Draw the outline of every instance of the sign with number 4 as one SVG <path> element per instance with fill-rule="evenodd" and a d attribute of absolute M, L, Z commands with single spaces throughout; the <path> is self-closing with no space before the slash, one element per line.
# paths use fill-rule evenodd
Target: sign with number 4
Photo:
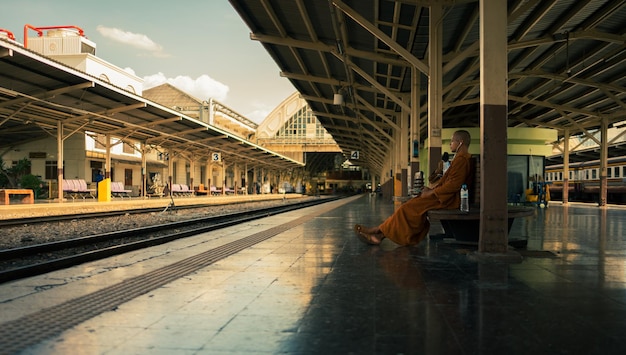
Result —
<path fill-rule="evenodd" d="M 354 160 L 358 160 L 359 158 L 359 156 L 360 152 L 358 151 L 352 151 L 350 157 L 350 159 Z"/>

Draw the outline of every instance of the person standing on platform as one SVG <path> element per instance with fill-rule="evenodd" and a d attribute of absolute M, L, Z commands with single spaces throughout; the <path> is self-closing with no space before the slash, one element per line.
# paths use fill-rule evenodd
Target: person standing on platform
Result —
<path fill-rule="evenodd" d="M 409 200 L 401 206 L 379 226 L 369 228 L 359 224 L 355 225 L 354 230 L 360 240 L 369 245 L 379 245 L 385 237 L 402 246 L 411 245 L 416 245 L 422 241 L 428 233 L 430 226 L 426 213 L 430 210 L 437 209 L 458 209 L 460 205 L 460 198 L 459 194 L 462 184 L 467 183 L 471 171 L 470 160 L 471 156 L 468 151 L 471 140 L 469 132 L 465 130 L 458 130 L 453 134 L 450 144 L 451 151 L 455 153 L 452 163 L 434 188 L 427 187 L 417 196 Z"/>
<path fill-rule="evenodd" d="M 98 170 L 98 171 L 95 177 L 94 181 L 96 184 L 96 198 L 98 194 L 98 186 L 100 182 L 104 180 L 104 176 L 101 170 Z"/>

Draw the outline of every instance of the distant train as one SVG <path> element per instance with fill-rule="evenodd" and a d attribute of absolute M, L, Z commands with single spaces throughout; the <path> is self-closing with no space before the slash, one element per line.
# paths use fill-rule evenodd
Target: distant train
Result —
<path fill-rule="evenodd" d="M 569 201 L 594 202 L 598 202 L 600 193 L 600 160 L 592 160 L 592 161 L 569 163 Z M 626 204 L 626 156 L 607 158 L 607 203 L 622 204 Z M 562 200 L 563 184 L 563 164 L 559 164 L 545 167 L 545 182 L 549 185 L 550 197 L 554 200 Z"/>

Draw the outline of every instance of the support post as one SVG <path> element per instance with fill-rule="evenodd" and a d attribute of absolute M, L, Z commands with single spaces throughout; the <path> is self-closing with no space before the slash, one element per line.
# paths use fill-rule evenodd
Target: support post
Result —
<path fill-rule="evenodd" d="M 562 201 L 563 205 L 568 205 L 569 195 L 569 145 L 570 133 L 569 129 L 564 129 L 564 138 L 563 161 L 563 180 Z"/>
<path fill-rule="evenodd" d="M 412 176 L 408 177 L 412 184 L 416 173 L 420 171 L 419 157 L 420 135 L 421 126 L 420 128 L 420 84 L 421 72 L 415 67 L 412 68 L 411 87 L 411 110 L 410 114 L 411 118 L 411 124 L 410 131 L 411 129 L 410 164 L 410 170 Z"/>
<path fill-rule="evenodd" d="M 478 253 L 483 254 L 487 253 L 507 255 L 508 249 L 507 188 L 507 96 L 508 92 L 507 81 L 507 3 L 502 1 L 480 0 L 480 94 L 481 164 L 480 201 L 481 209 L 479 246 Z"/>
<path fill-rule="evenodd" d="M 57 123 L 57 179 L 58 183 L 57 190 L 59 203 L 64 201 L 63 187 L 64 171 L 64 167 L 63 163 L 64 159 L 64 150 L 63 123 L 59 120 Z"/>
<path fill-rule="evenodd" d="M 430 28 L 429 49 L 429 65 L 428 100 L 428 119 L 429 139 L 428 150 L 429 154 L 428 159 L 428 168 L 426 175 L 435 170 L 441 158 L 442 152 L 442 89 L 443 85 L 442 76 L 443 71 L 442 62 L 443 13 L 443 9 L 440 2 L 435 2 L 430 6 L 429 23 Z"/>
<path fill-rule="evenodd" d="M 608 118 L 601 118 L 601 128 L 600 161 L 600 172 L 599 170 L 600 177 L 599 207 L 605 207 L 607 203 L 607 172 L 608 150 Z"/>

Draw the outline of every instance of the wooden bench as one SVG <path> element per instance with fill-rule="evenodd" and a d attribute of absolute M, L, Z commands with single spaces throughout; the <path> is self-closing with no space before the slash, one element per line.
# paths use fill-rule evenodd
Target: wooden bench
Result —
<path fill-rule="evenodd" d="M 0 203 L 4 205 L 10 205 L 10 196 L 17 195 L 23 195 L 21 202 L 27 204 L 34 204 L 34 195 L 33 190 L 29 189 L 0 189 Z"/>
<path fill-rule="evenodd" d="M 200 184 L 199 186 L 194 187 L 195 193 L 197 195 L 207 195 L 210 191 L 206 189 L 204 184 Z"/>
<path fill-rule="evenodd" d="M 453 238 L 458 241 L 465 242 L 478 242 L 480 231 L 480 160 L 478 156 L 473 156 L 471 160 L 471 172 L 467 182 L 469 189 L 470 212 L 463 212 L 457 209 L 448 209 L 432 210 L 428 211 L 427 215 L 430 221 L 439 221 L 444 229 L 446 237 Z M 510 231 L 515 218 L 531 216 L 535 214 L 535 208 L 519 206 L 508 206 L 508 231 Z"/>
<path fill-rule="evenodd" d="M 478 242 L 480 231 L 480 207 L 475 205 L 470 207 L 470 212 L 462 212 L 458 210 L 432 210 L 428 212 L 428 218 L 432 221 L 437 220 L 441 223 L 447 237 L 463 242 Z M 515 218 L 534 216 L 536 208 L 521 206 L 508 206 L 507 217 L 508 215 L 508 231 L 509 233 Z"/>

